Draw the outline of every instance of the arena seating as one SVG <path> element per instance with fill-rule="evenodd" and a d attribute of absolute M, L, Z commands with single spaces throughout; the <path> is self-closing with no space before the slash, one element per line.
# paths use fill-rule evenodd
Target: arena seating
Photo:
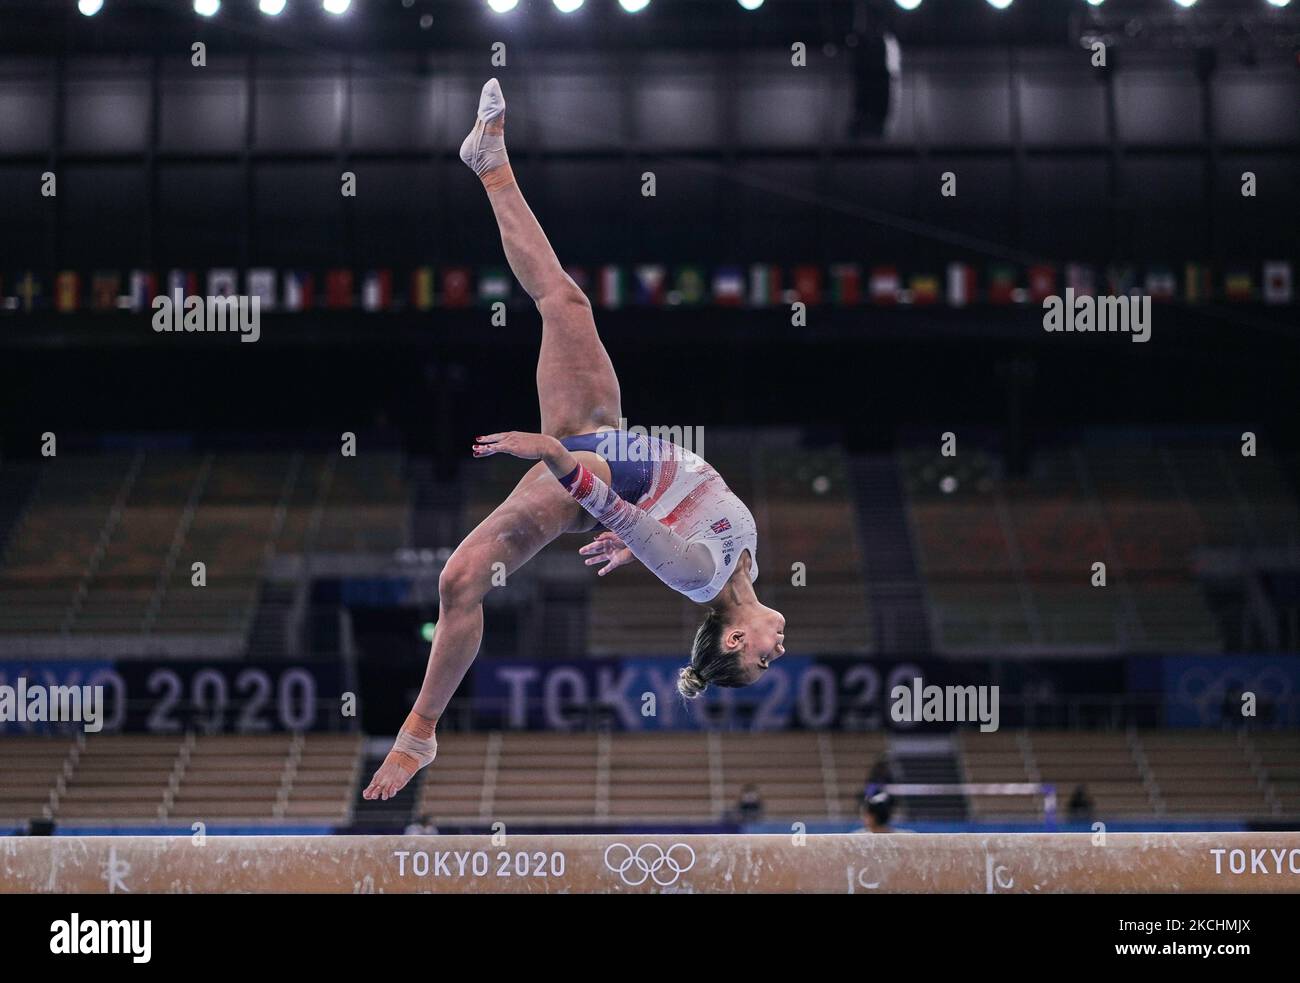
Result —
<path fill-rule="evenodd" d="M 1252 766 L 1244 740 L 1232 735 L 1210 732 L 1166 732 L 1142 734 L 1139 745 L 1151 777 L 1154 792 L 1164 811 L 1175 814 L 1226 815 L 1267 815 L 1272 811 L 1268 796 L 1265 776 Z"/>
<path fill-rule="evenodd" d="M 1285 813 L 1294 807 L 1297 751 L 1300 745 L 1291 735 L 1268 732 L 1250 735 L 1209 731 L 1143 731 L 1130 732 L 1042 731 L 963 735 L 960 744 L 967 781 L 1049 783 L 1056 787 L 1059 814 L 1067 815 L 1069 798 L 1077 786 L 1085 787 L 1096 818 L 1154 816 L 1209 818 L 1220 817 L 1260 817 Z M 975 796 L 971 801 L 973 815 L 985 817 L 1041 815 L 1041 797 Z"/>
<path fill-rule="evenodd" d="M 74 742 L 69 739 L 7 735 L 0 738 L 0 823 L 19 823 L 50 814 L 52 797 L 63 774 Z"/>
<path fill-rule="evenodd" d="M 760 789 L 767 818 L 809 821 L 855 818 L 867 768 L 884 746 L 884 736 L 802 733 L 523 734 L 450 735 L 440 744 L 439 767 L 427 771 L 416 813 L 430 815 L 436 824 L 459 825 L 498 820 L 531 825 L 554 823 L 573 825 L 628 822 L 713 822 L 734 816 L 744 787 L 753 784 Z"/>
<path fill-rule="evenodd" d="M 440 742 L 438 763 L 421 774 L 413 816 L 428 815 L 437 826 L 470 827 L 498 821 L 537 827 L 736 821 L 741 794 L 751 785 L 762 799 L 762 818 L 775 822 L 856 822 L 867 773 L 888 751 L 888 737 L 879 733 L 609 733 L 448 732 Z M 361 735 L 271 734 L 250 736 L 93 736 L 83 739 L 0 737 L 0 823 L 13 825 L 46 815 L 66 826 L 211 825 L 348 824 L 363 779 Z M 1058 819 L 1067 820 L 1069 799 L 1078 785 L 1089 794 L 1092 819 L 1244 819 L 1294 815 L 1300 806 L 1300 737 L 1280 732 L 1158 731 L 1038 731 L 955 734 L 952 746 L 963 780 L 970 783 L 1030 783 L 1056 786 Z M 1045 809 L 1042 795 L 980 795 L 966 798 L 972 820 L 1041 822 Z"/>
<path fill-rule="evenodd" d="M 862 583 L 863 564 L 857 522 L 843 456 L 837 451 L 798 451 L 763 448 L 757 456 L 763 483 L 762 492 L 756 497 L 763 570 L 766 575 L 761 584 L 764 602 L 782 611 L 787 620 L 787 648 L 800 652 L 868 653 L 871 649 L 870 607 Z M 797 563 L 805 575 L 800 584 L 791 583 Z"/>
<path fill-rule="evenodd" d="M 1098 443 L 1038 452 L 1022 475 L 1008 476 L 1002 459 L 978 450 L 963 451 L 957 458 L 943 458 L 937 451 L 908 449 L 897 456 L 907 490 L 919 565 L 925 576 L 938 647 L 948 650 L 1031 649 L 1049 651 L 1221 651 L 1224 641 L 1197 575 L 1205 550 L 1294 549 L 1300 534 L 1300 512 L 1278 461 L 1262 450 L 1256 458 L 1233 456 L 1230 441 L 1225 447 L 1152 442 L 1129 445 Z M 1092 587 L 1092 564 L 1106 563 L 1107 587 Z"/>
<path fill-rule="evenodd" d="M 26 511 L 18 517 L 0 560 L 0 630 L 17 633 L 61 632 L 69 622 L 70 608 L 113 515 L 115 503 L 136 463 L 131 456 L 107 454 L 78 460 L 70 467 L 44 467 Z"/>
<path fill-rule="evenodd" d="M 192 744 L 168 804 L 168 816 L 176 819 L 213 817 L 213 821 L 229 820 L 344 822 L 352 800 L 351 790 L 359 779 L 359 740 L 356 736 L 309 735 L 306 739 L 291 735 L 248 737 L 202 736 Z"/>
<path fill-rule="evenodd" d="M 382 452 L 350 457 L 321 453 L 156 453 L 80 455 L 70 452 L 44 463 L 26 508 L 19 516 L 7 544 L 0 543 L 0 631 L 13 634 L 154 635 L 245 633 L 254 612 L 264 563 L 272 554 L 386 552 L 409 544 L 410 506 L 400 455 Z M 205 564 L 206 587 L 192 586 L 193 562 Z"/>
<path fill-rule="evenodd" d="M 371 453 L 351 457 L 330 457 L 331 475 L 328 494 L 322 497 L 323 511 L 319 533 L 311 547 L 319 552 L 389 552 L 409 544 L 410 494 L 402 478 L 402 457 L 397 453 Z"/>
<path fill-rule="evenodd" d="M 1027 756 L 1024 735 L 1018 732 L 1000 732 L 987 734 L 962 735 L 958 742 L 965 782 L 986 784 L 1001 783 L 1025 783 L 1035 781 Z M 968 797 L 969 811 L 974 819 L 995 816 L 1002 818 L 1034 819 L 1042 815 L 1043 804 L 1041 795 L 973 795 Z"/>
<path fill-rule="evenodd" d="M 1258 769 L 1265 779 L 1267 794 L 1278 810 L 1285 815 L 1295 815 L 1300 812 L 1300 734 L 1292 733 L 1270 732 L 1250 736 L 1249 746 L 1252 766 Z"/>
<path fill-rule="evenodd" d="M 0 737 L 0 822 L 19 823 L 46 815 L 66 826 L 149 825 L 233 824 L 346 823 L 359 778 L 361 739 L 359 735 L 308 734 L 304 735 L 204 736 L 191 734 L 171 737 L 93 735 L 80 740 L 28 737 Z"/>
<path fill-rule="evenodd" d="M 1059 814 L 1065 814 L 1069 798 L 1077 786 L 1084 786 L 1093 803 L 1095 818 L 1149 815 L 1157 811 L 1145 783 L 1129 735 L 1123 732 L 1079 733 L 1060 731 L 1056 732 L 1036 732 L 1028 735 L 1028 747 L 1035 780 L 1053 784 L 1057 790 Z"/>
<path fill-rule="evenodd" d="M 1002 456 L 964 445 L 955 459 L 930 450 L 903 449 L 895 460 L 906 490 L 907 521 L 939 651 L 974 652 L 1221 651 L 1225 643 L 1201 578 L 1207 552 L 1300 549 L 1300 513 L 1281 464 L 1265 450 L 1247 459 L 1202 440 L 1110 444 L 1095 440 L 1035 451 L 1023 473 L 1010 476 Z M 63 454 L 24 471 L 6 508 L 8 539 L 0 544 L 0 634 L 86 636 L 218 635 L 246 639 L 257 608 L 268 557 L 306 554 L 388 554 L 412 543 L 412 493 L 401 454 L 383 451 L 347 457 L 325 452 L 149 452 Z M 806 449 L 794 434 L 728 432 L 712 435 L 706 454 L 749 505 L 760 529 L 763 599 L 787 614 L 791 653 L 867 654 L 879 644 L 864 575 L 867 539 L 842 451 Z M 697 606 L 667 591 L 638 564 L 587 585 L 587 652 L 594 655 L 679 654 L 702 617 Z M 467 531 L 500 503 L 527 469 L 523 461 L 476 461 L 462 470 L 464 509 L 447 527 Z M 572 554 L 589 536 L 562 537 L 554 552 Z M 206 564 L 207 587 L 191 587 L 192 562 Z M 1107 564 L 1107 587 L 1092 587 L 1092 563 Z"/>

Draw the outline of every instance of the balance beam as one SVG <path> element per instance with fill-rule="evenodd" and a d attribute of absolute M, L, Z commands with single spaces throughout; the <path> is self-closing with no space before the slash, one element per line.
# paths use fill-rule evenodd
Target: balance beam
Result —
<path fill-rule="evenodd" d="M 1096 844 L 1092 834 L 1032 834 L 754 835 L 551 835 L 461 836 L 284 836 L 208 837 L 200 843 L 188 837 L 0 837 L 0 893 L 667 893 L 1130 893 L 1163 892 L 1263 893 L 1300 891 L 1300 833 L 1115 833 Z"/>

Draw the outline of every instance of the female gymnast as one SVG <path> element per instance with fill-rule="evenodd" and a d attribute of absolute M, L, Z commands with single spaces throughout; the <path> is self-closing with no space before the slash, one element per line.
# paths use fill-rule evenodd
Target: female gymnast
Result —
<path fill-rule="evenodd" d="M 389 799 L 436 757 L 435 725 L 478 652 L 483 630 L 483 600 L 498 562 L 512 573 L 563 533 L 605 529 L 580 551 L 602 576 L 637 558 L 665 584 L 710 609 L 695 635 L 690 664 L 679 672 L 678 690 L 687 698 L 697 697 L 710 683 L 732 687 L 753 683 L 784 651 L 784 616 L 759 602 L 752 585 L 757 576 L 757 529 L 751 513 L 707 462 L 673 443 L 616 430 L 622 418 L 619 381 L 597 332 L 589 300 L 565 272 L 518 187 L 507 157 L 504 139 L 504 100 L 497 79 L 490 79 L 482 90 L 475 126 L 461 147 L 460 156 L 482 181 L 495 215 L 508 264 L 541 313 L 542 333 L 537 373 L 542 433 L 502 432 L 477 437 L 472 449 L 476 458 L 502 454 L 537 461 L 503 502 L 461 542 L 440 574 L 438 623 L 421 691 L 393 746 L 363 794 L 366 799 Z"/>

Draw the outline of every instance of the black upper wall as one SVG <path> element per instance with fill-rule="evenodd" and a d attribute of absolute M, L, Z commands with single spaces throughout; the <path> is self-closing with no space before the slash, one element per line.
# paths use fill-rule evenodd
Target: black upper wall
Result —
<path fill-rule="evenodd" d="M 485 77 L 500 76 L 509 102 L 509 142 L 522 186 L 565 262 L 927 262 L 952 258 L 1233 262 L 1293 257 L 1300 198 L 1300 75 L 1287 51 L 1264 51 L 1253 66 L 1222 55 L 1210 65 L 1193 51 L 1114 51 L 1106 69 L 1095 69 L 1078 46 L 951 48 L 903 44 L 901 73 L 884 136 L 851 138 L 854 81 L 843 49 L 810 51 L 808 68 L 792 68 L 785 47 L 726 51 L 507 48 L 508 65 L 494 68 L 484 50 L 345 55 L 324 51 L 230 52 L 214 41 L 204 69 L 177 55 L 0 56 L 0 207 L 8 234 L 0 238 L 0 270 L 234 266 L 395 266 L 501 260 L 487 205 L 456 155 Z M 59 176 L 58 198 L 40 197 L 40 174 L 48 169 Z M 1258 178 L 1258 197 L 1241 197 L 1241 175 L 1248 170 Z M 357 174 L 357 198 L 340 196 L 340 174 Z M 941 174 L 957 176 L 957 198 L 940 196 Z M 644 172 L 657 175 L 657 197 L 640 195 Z"/>

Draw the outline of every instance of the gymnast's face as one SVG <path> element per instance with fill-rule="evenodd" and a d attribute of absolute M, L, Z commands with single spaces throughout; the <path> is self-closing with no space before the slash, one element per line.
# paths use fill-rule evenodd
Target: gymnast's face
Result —
<path fill-rule="evenodd" d="M 785 617 L 775 609 L 759 604 L 744 620 L 731 624 L 729 631 L 729 641 L 735 649 L 742 668 L 747 677 L 746 685 L 756 682 L 778 658 L 784 655 Z"/>

